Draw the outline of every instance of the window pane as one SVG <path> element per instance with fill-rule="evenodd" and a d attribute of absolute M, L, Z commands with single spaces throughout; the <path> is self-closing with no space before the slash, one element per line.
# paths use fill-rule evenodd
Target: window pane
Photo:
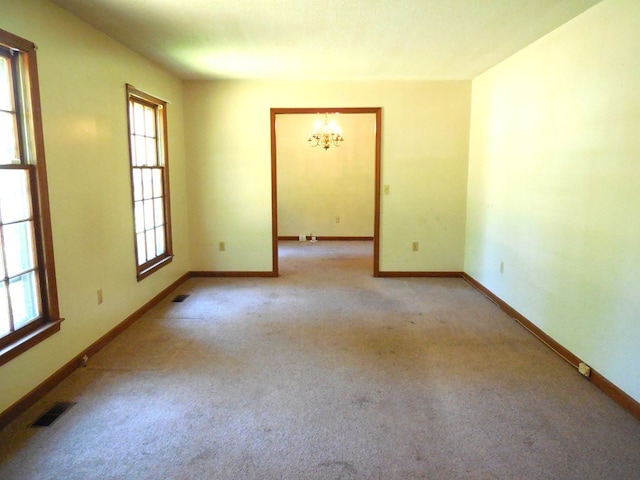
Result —
<path fill-rule="evenodd" d="M 155 115 L 155 110 L 149 107 L 145 107 L 145 127 L 146 125 L 145 135 L 149 137 L 156 137 L 155 128 L 155 122 L 156 124 Z"/>
<path fill-rule="evenodd" d="M 0 164 L 5 164 L 19 163 L 14 160 L 19 158 L 18 146 L 15 119 L 15 115 L 7 112 L 0 112 Z"/>
<path fill-rule="evenodd" d="M 0 363 L 4 363 L 59 330 L 59 315 L 53 257 L 44 157 L 40 155 L 44 148 L 38 79 L 34 44 L 2 30 L 0 46 L 0 346 Z M 42 327 L 34 331 L 25 325 Z M 42 208 L 36 208 L 40 199 Z M 0 18 L 3 12 L 0 6 Z"/>
<path fill-rule="evenodd" d="M 134 168 L 132 172 L 133 178 L 133 191 L 134 201 L 142 200 L 142 174 L 140 168 Z"/>
<path fill-rule="evenodd" d="M 4 224 L 21 220 L 28 220 L 31 216 L 31 210 L 28 178 L 28 170 L 4 169 L 0 169 L 0 219 Z"/>
<path fill-rule="evenodd" d="M 154 166 L 158 165 L 156 147 L 156 142 L 155 138 L 145 138 L 146 142 L 146 165 L 150 166 Z"/>
<path fill-rule="evenodd" d="M 166 120 L 166 113 L 163 102 L 135 89 L 132 85 L 127 87 L 130 115 L 129 133 L 133 147 L 131 164 L 132 168 L 132 193 L 134 208 L 135 236 L 138 270 L 138 280 L 145 278 L 161 260 L 163 254 L 170 254 L 170 234 L 167 223 L 168 198 L 165 189 L 166 173 L 162 166 L 166 161 L 160 137 L 163 133 Z"/>
<path fill-rule="evenodd" d="M 40 307 L 38 299 L 38 292 L 37 277 L 33 271 L 10 280 L 9 285 L 9 292 L 11 299 L 11 304 L 15 328 L 17 329 L 36 319 L 40 316 Z"/>
<path fill-rule="evenodd" d="M 155 257 L 155 252 L 156 248 L 155 243 L 155 239 L 154 230 L 150 230 L 152 231 L 146 232 L 146 240 L 147 244 L 146 246 L 148 254 L 148 260 Z"/>
<path fill-rule="evenodd" d="M 153 200 L 144 200 L 144 226 L 145 230 L 150 230 L 154 228 L 154 219 L 153 204 Z"/>
<path fill-rule="evenodd" d="M 164 227 L 159 227 L 155 229 L 156 243 L 156 256 L 159 256 L 165 253 L 165 244 L 164 231 Z"/>
<path fill-rule="evenodd" d="M 135 123 L 134 108 L 134 104 L 130 102 L 129 105 L 129 135 L 131 136 L 134 134 L 135 130 L 134 131 L 135 126 L 134 121 Z"/>
<path fill-rule="evenodd" d="M 146 164 L 145 141 L 145 137 L 135 136 L 134 135 L 133 139 L 135 147 L 135 156 L 133 165 L 139 166 L 143 166 Z"/>
<path fill-rule="evenodd" d="M 152 198 L 153 194 L 152 175 L 152 169 L 142 169 L 143 198 L 148 199 Z"/>
<path fill-rule="evenodd" d="M 153 200 L 154 204 L 154 224 L 155 226 L 159 226 L 163 224 L 164 223 L 163 200 L 162 198 L 157 198 Z"/>
<path fill-rule="evenodd" d="M 8 301 L 6 284 L 4 282 L 0 282 L 0 337 L 1 337 L 11 332 L 11 326 L 10 322 Z"/>
<path fill-rule="evenodd" d="M 6 258 L 5 258 L 8 276 L 10 277 L 34 268 L 35 264 L 33 242 L 33 222 L 29 221 L 2 226 L 3 232 Z"/>
<path fill-rule="evenodd" d="M 13 105 L 12 94 L 11 71 L 11 67 L 9 59 L 5 57 L 0 57 L 0 109 L 11 111 L 14 109 Z"/>
<path fill-rule="evenodd" d="M 138 265 L 144 264 L 147 260 L 146 252 L 145 233 L 138 233 L 136 236 L 137 247 L 138 261 Z"/>
<path fill-rule="evenodd" d="M 157 168 L 153 170 L 153 197 L 161 197 L 163 194 L 162 170 L 163 169 Z"/>
<path fill-rule="evenodd" d="M 135 219 L 135 232 L 140 233 L 144 231 L 145 224 L 144 220 L 144 216 L 143 203 L 140 201 L 135 203 L 134 207 Z"/>
<path fill-rule="evenodd" d="M 134 103 L 134 134 L 139 135 L 144 135 L 145 130 L 144 125 L 144 106 L 138 103 Z"/>
<path fill-rule="evenodd" d="M 8 275 L 6 275 L 4 257 L 4 252 L 2 240 L 2 236 L 1 234 L 0 237 L 0 278 L 4 278 Z M 3 229 L 0 226 L 0 230 L 1 230 Z M 3 233 L 0 231 L 0 232 L 0 234 Z"/>
<path fill-rule="evenodd" d="M 135 137 L 132 134 L 130 137 L 130 158 L 131 164 L 132 166 L 136 166 L 138 165 L 137 160 L 138 155 L 137 154 L 137 146 Z"/>

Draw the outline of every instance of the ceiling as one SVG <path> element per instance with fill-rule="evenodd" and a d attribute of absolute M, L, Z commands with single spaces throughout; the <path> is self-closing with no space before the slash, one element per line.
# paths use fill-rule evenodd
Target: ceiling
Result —
<path fill-rule="evenodd" d="M 52 0 L 58 5 L 135 51 L 159 64 L 183 79 L 208 79 L 239 78 L 243 79 L 388 80 L 408 79 L 425 80 L 470 80 L 602 0 L 224 0 Z"/>

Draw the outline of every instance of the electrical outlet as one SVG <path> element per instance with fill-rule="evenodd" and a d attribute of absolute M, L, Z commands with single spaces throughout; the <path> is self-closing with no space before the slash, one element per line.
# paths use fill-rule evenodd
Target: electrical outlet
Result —
<path fill-rule="evenodd" d="M 99 305 L 103 303 L 103 291 L 102 289 L 98 289 L 97 292 L 97 304 Z"/>
<path fill-rule="evenodd" d="M 225 242 L 219 242 L 219 251 L 226 251 L 226 247 Z"/>
<path fill-rule="evenodd" d="M 412 245 L 412 251 L 418 251 L 419 249 L 419 242 L 413 242 Z"/>
<path fill-rule="evenodd" d="M 337 216 L 335 218 L 335 223 L 340 223 L 340 218 L 341 217 Z"/>
<path fill-rule="evenodd" d="M 591 373 L 591 368 L 586 364 L 582 362 L 580 362 L 578 366 L 578 369 L 579 373 L 586 377 L 590 377 Z"/>

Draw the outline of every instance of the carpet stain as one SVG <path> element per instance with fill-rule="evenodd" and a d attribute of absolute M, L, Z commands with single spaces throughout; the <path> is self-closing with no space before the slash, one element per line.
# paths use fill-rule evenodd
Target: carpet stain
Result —
<path fill-rule="evenodd" d="M 346 480 L 354 478 L 357 473 L 357 469 L 351 464 L 347 462 L 341 461 L 326 461 L 317 465 L 325 470 L 324 477 L 329 478 L 336 480 Z"/>
<path fill-rule="evenodd" d="M 210 448 L 205 448 L 195 455 L 189 460 L 189 465 L 194 465 L 203 463 L 207 463 L 213 460 L 217 456 L 216 451 Z"/>
<path fill-rule="evenodd" d="M 372 402 L 368 397 L 364 396 L 362 396 L 353 401 L 352 404 L 362 408 L 372 403 Z"/>

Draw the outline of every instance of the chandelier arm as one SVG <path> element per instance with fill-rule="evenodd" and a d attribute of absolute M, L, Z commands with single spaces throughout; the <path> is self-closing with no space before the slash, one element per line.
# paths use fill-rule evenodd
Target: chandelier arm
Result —
<path fill-rule="evenodd" d="M 341 128 L 333 120 L 329 123 L 327 114 L 325 112 L 325 117 L 324 124 L 320 123 L 320 121 L 316 121 L 313 130 L 309 133 L 308 141 L 312 147 L 322 146 L 325 151 L 329 149 L 332 146 L 339 147 L 344 140 Z"/>

